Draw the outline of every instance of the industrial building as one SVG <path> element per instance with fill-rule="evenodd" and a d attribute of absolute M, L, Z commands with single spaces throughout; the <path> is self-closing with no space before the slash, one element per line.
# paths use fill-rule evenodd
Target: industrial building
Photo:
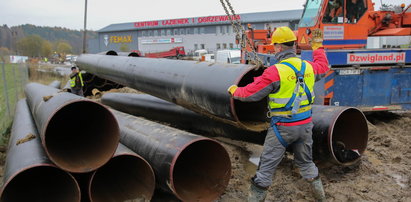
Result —
<path fill-rule="evenodd" d="M 172 19 L 112 24 L 97 31 L 98 33 L 98 38 L 89 42 L 88 52 L 95 53 L 110 50 L 120 51 L 125 50 L 132 51 L 137 50 L 143 53 L 156 52 L 168 50 L 175 47 L 183 46 L 188 53 L 192 52 L 199 49 L 205 49 L 211 52 L 221 49 L 228 49 L 237 48 L 235 41 L 235 32 L 227 15 L 220 16 L 212 16 L 188 18 Z M 267 27 L 289 26 L 293 29 L 297 29 L 299 20 L 303 10 L 289 10 L 285 11 L 278 11 L 240 14 L 232 17 L 241 21 L 245 26 L 250 23 L 254 29 L 267 29 Z"/>

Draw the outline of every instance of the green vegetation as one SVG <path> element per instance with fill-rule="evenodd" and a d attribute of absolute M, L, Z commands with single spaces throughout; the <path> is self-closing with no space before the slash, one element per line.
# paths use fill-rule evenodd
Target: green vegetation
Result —
<path fill-rule="evenodd" d="M 5 74 L 6 78 L 7 90 L 5 87 L 3 77 L 2 65 L 0 62 L 0 95 L 1 93 L 0 100 L 0 146 L 6 144 L 9 136 L 11 125 L 13 118 L 16 103 L 19 99 L 23 97 L 23 88 L 24 84 L 27 80 L 27 74 L 25 70 L 24 71 L 25 64 L 5 64 Z M 10 112 L 8 112 L 6 99 L 5 92 L 8 96 Z"/>

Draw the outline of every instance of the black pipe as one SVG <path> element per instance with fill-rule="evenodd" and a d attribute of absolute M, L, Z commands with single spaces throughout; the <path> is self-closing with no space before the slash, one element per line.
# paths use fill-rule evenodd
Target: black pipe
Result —
<path fill-rule="evenodd" d="M 314 159 L 319 161 L 326 162 L 330 161 L 342 165 L 351 165 L 358 161 L 365 150 L 367 146 L 368 134 L 368 128 L 365 116 L 361 111 L 355 108 L 347 107 L 339 107 L 321 106 L 313 105 L 313 122 L 315 126 L 313 130 L 313 141 L 314 139 L 313 151 Z M 152 96 L 144 94 L 135 94 L 109 93 L 102 96 L 102 103 L 121 111 L 153 120 L 163 122 L 182 129 L 200 133 L 205 135 L 229 137 L 230 138 L 259 144 L 263 144 L 266 135 L 266 131 L 258 133 L 239 129 L 219 123 L 176 105 Z M 357 149 L 360 155 L 355 155 L 352 150 Z M 340 147 L 342 142 L 345 148 Z"/>
<path fill-rule="evenodd" d="M 127 114 L 113 110 L 121 128 L 121 143 L 125 145 L 148 161 L 153 168 L 156 175 L 156 181 L 158 186 L 164 190 L 174 194 L 183 201 L 212 201 L 219 197 L 225 190 L 231 175 L 231 165 L 229 155 L 223 146 L 214 140 L 189 133 Z"/>
<path fill-rule="evenodd" d="M 357 162 L 366 149 L 368 140 L 368 127 L 365 115 L 357 108 L 349 107 L 335 107 L 315 105 L 313 107 L 313 116 L 312 116 L 314 125 L 313 132 L 313 154 L 314 158 L 323 161 L 330 161 L 342 165 L 351 165 Z"/>
<path fill-rule="evenodd" d="M 194 133 L 206 136 L 223 137 L 259 144 L 263 144 L 265 139 L 266 131 L 260 132 L 254 132 L 238 128 L 234 126 L 217 121 L 169 102 L 146 94 L 120 93 L 107 93 L 102 96 L 101 101 L 102 103 L 120 111 L 137 116 L 140 116 L 155 121 L 166 123 L 174 127 Z"/>
<path fill-rule="evenodd" d="M 116 57 L 105 55 L 84 54 L 79 56 L 76 63 L 81 69 L 100 77 L 141 91 L 182 106 L 186 108 L 213 118 L 247 129 L 257 131 L 263 131 L 268 127 L 266 114 L 267 110 L 266 103 L 266 99 L 256 102 L 242 102 L 231 98 L 227 92 L 227 88 L 232 84 L 245 85 L 251 82 L 254 77 L 261 75 L 262 69 L 255 71 L 253 66 L 245 65 L 221 64 L 216 63 L 214 64 L 202 62 L 148 58 L 140 57 Z"/>
<path fill-rule="evenodd" d="M 60 89 L 61 83 L 61 81 L 57 80 L 55 80 L 49 84 L 48 85 L 48 86 L 58 89 Z"/>
<path fill-rule="evenodd" d="M 155 186 L 155 178 L 153 170 L 147 161 L 120 143 L 112 159 L 106 164 L 93 173 L 90 180 L 89 191 L 91 201 L 107 202 L 114 201 L 150 201 L 153 195 Z"/>
<path fill-rule="evenodd" d="M 1 194 L 0 201 L 4 202 L 23 201 L 65 201 L 69 202 L 76 201 L 80 201 L 80 191 L 78 185 L 73 177 L 68 173 L 56 167 L 48 158 L 41 145 L 40 139 L 34 122 L 30 113 L 26 100 L 22 99 L 16 104 L 16 111 L 8 147 L 5 169 L 3 177 L 3 186 L 1 190 Z"/>
<path fill-rule="evenodd" d="M 92 171 L 100 167 L 110 160 L 116 149 L 120 138 L 118 125 L 114 116 L 106 107 L 100 104 L 70 93 L 61 92 L 57 89 L 47 86 L 35 83 L 29 83 L 25 89 L 26 97 L 36 124 L 39 131 L 43 146 L 48 156 L 56 165 L 64 170 L 75 173 Z"/>

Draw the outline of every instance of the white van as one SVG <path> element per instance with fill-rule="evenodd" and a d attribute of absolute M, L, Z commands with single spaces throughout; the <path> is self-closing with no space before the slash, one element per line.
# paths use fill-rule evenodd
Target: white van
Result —
<path fill-rule="evenodd" d="M 217 51 L 215 58 L 216 63 L 227 63 L 236 64 L 240 64 L 241 56 L 241 51 L 239 50 L 221 50 Z"/>
<path fill-rule="evenodd" d="M 194 53 L 193 59 L 198 61 L 202 59 L 202 56 L 206 55 L 208 52 L 208 51 L 204 49 L 199 49 L 201 50 L 196 50 Z"/>
<path fill-rule="evenodd" d="M 203 55 L 205 56 L 205 61 L 208 62 L 214 63 L 215 61 L 215 55 L 213 54 L 207 54 Z"/>

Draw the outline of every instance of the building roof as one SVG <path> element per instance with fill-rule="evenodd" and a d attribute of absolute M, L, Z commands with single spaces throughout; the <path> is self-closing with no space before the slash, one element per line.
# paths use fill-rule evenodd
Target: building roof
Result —
<path fill-rule="evenodd" d="M 124 31 L 137 30 L 150 29 L 167 28 L 188 26 L 201 26 L 221 24 L 230 24 L 228 17 L 224 15 L 220 16 L 210 16 L 189 18 L 169 19 L 149 21 L 145 21 L 124 23 L 112 24 L 105 27 L 96 32 L 105 32 Z M 301 18 L 303 10 L 299 9 L 297 10 L 275 11 L 266 12 L 250 13 L 239 14 L 234 18 L 240 19 L 242 23 L 274 22 L 289 21 L 299 20 Z"/>

